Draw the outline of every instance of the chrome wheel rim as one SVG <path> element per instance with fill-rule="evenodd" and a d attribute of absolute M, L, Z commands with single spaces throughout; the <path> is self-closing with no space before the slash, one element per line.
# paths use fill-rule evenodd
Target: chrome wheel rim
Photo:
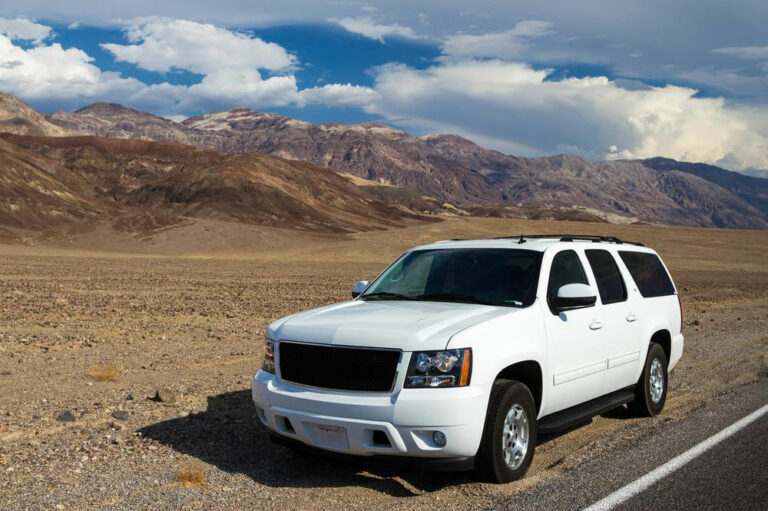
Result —
<path fill-rule="evenodd" d="M 505 462 L 510 469 L 514 470 L 520 467 L 524 460 L 527 452 L 529 441 L 529 422 L 525 411 L 519 404 L 514 404 L 508 411 L 505 418 L 502 439 L 502 446 Z"/>
<path fill-rule="evenodd" d="M 650 370 L 649 387 L 651 399 L 654 403 L 658 403 L 663 395 L 664 387 L 664 377 L 663 366 L 658 358 L 654 358 L 651 364 Z"/>

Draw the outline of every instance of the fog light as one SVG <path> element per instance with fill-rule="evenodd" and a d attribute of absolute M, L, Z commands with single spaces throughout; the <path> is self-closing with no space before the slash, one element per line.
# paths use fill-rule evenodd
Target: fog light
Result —
<path fill-rule="evenodd" d="M 433 434 L 433 440 L 435 444 L 439 447 L 444 447 L 446 444 L 446 437 L 444 433 L 440 431 L 435 431 Z"/>

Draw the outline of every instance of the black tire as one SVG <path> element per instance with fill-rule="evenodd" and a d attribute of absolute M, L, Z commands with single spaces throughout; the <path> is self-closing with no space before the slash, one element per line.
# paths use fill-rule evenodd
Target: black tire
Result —
<path fill-rule="evenodd" d="M 528 470 L 534 455 L 537 438 L 537 414 L 534 400 L 528 388 L 521 383 L 510 380 L 497 380 L 494 384 L 491 391 L 484 429 L 475 464 L 475 473 L 480 480 L 496 483 L 506 483 L 522 478 Z M 503 446 L 505 419 L 514 406 L 518 412 L 523 411 L 527 420 L 527 443 L 524 455 L 512 462 L 512 467 L 507 462 Z M 518 431 L 523 432 L 521 427 Z"/>
<path fill-rule="evenodd" d="M 658 415 L 663 410 L 667 396 L 668 382 L 668 360 L 662 347 L 656 343 L 651 343 L 648 352 L 642 374 L 635 388 L 635 399 L 629 403 L 630 410 L 636 415 L 644 417 L 650 417 Z M 654 365 L 655 360 L 661 365 L 660 369 L 663 379 L 661 395 L 656 399 L 653 398 L 651 390 L 652 369 Z"/>

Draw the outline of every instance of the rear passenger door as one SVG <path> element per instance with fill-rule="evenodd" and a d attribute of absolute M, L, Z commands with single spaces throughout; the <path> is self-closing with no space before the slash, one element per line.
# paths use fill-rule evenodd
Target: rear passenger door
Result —
<path fill-rule="evenodd" d="M 586 249 L 585 254 L 598 287 L 598 300 L 602 304 L 603 334 L 607 367 L 601 394 L 606 394 L 634 384 L 641 355 L 640 344 L 639 317 L 637 309 L 639 305 L 636 293 L 629 293 L 625 278 L 613 254 L 606 249 Z"/>

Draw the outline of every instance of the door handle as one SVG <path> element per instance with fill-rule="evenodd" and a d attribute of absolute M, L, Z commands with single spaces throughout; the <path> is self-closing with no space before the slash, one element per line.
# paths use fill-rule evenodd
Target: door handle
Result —
<path fill-rule="evenodd" d="M 590 323 L 589 328 L 592 330 L 598 330 L 602 328 L 603 327 L 603 323 L 599 321 L 595 320 L 594 320 Z"/>
<path fill-rule="evenodd" d="M 639 317 L 635 314 L 631 312 L 626 316 L 626 321 L 629 322 L 633 322 L 637 320 L 638 318 Z"/>

